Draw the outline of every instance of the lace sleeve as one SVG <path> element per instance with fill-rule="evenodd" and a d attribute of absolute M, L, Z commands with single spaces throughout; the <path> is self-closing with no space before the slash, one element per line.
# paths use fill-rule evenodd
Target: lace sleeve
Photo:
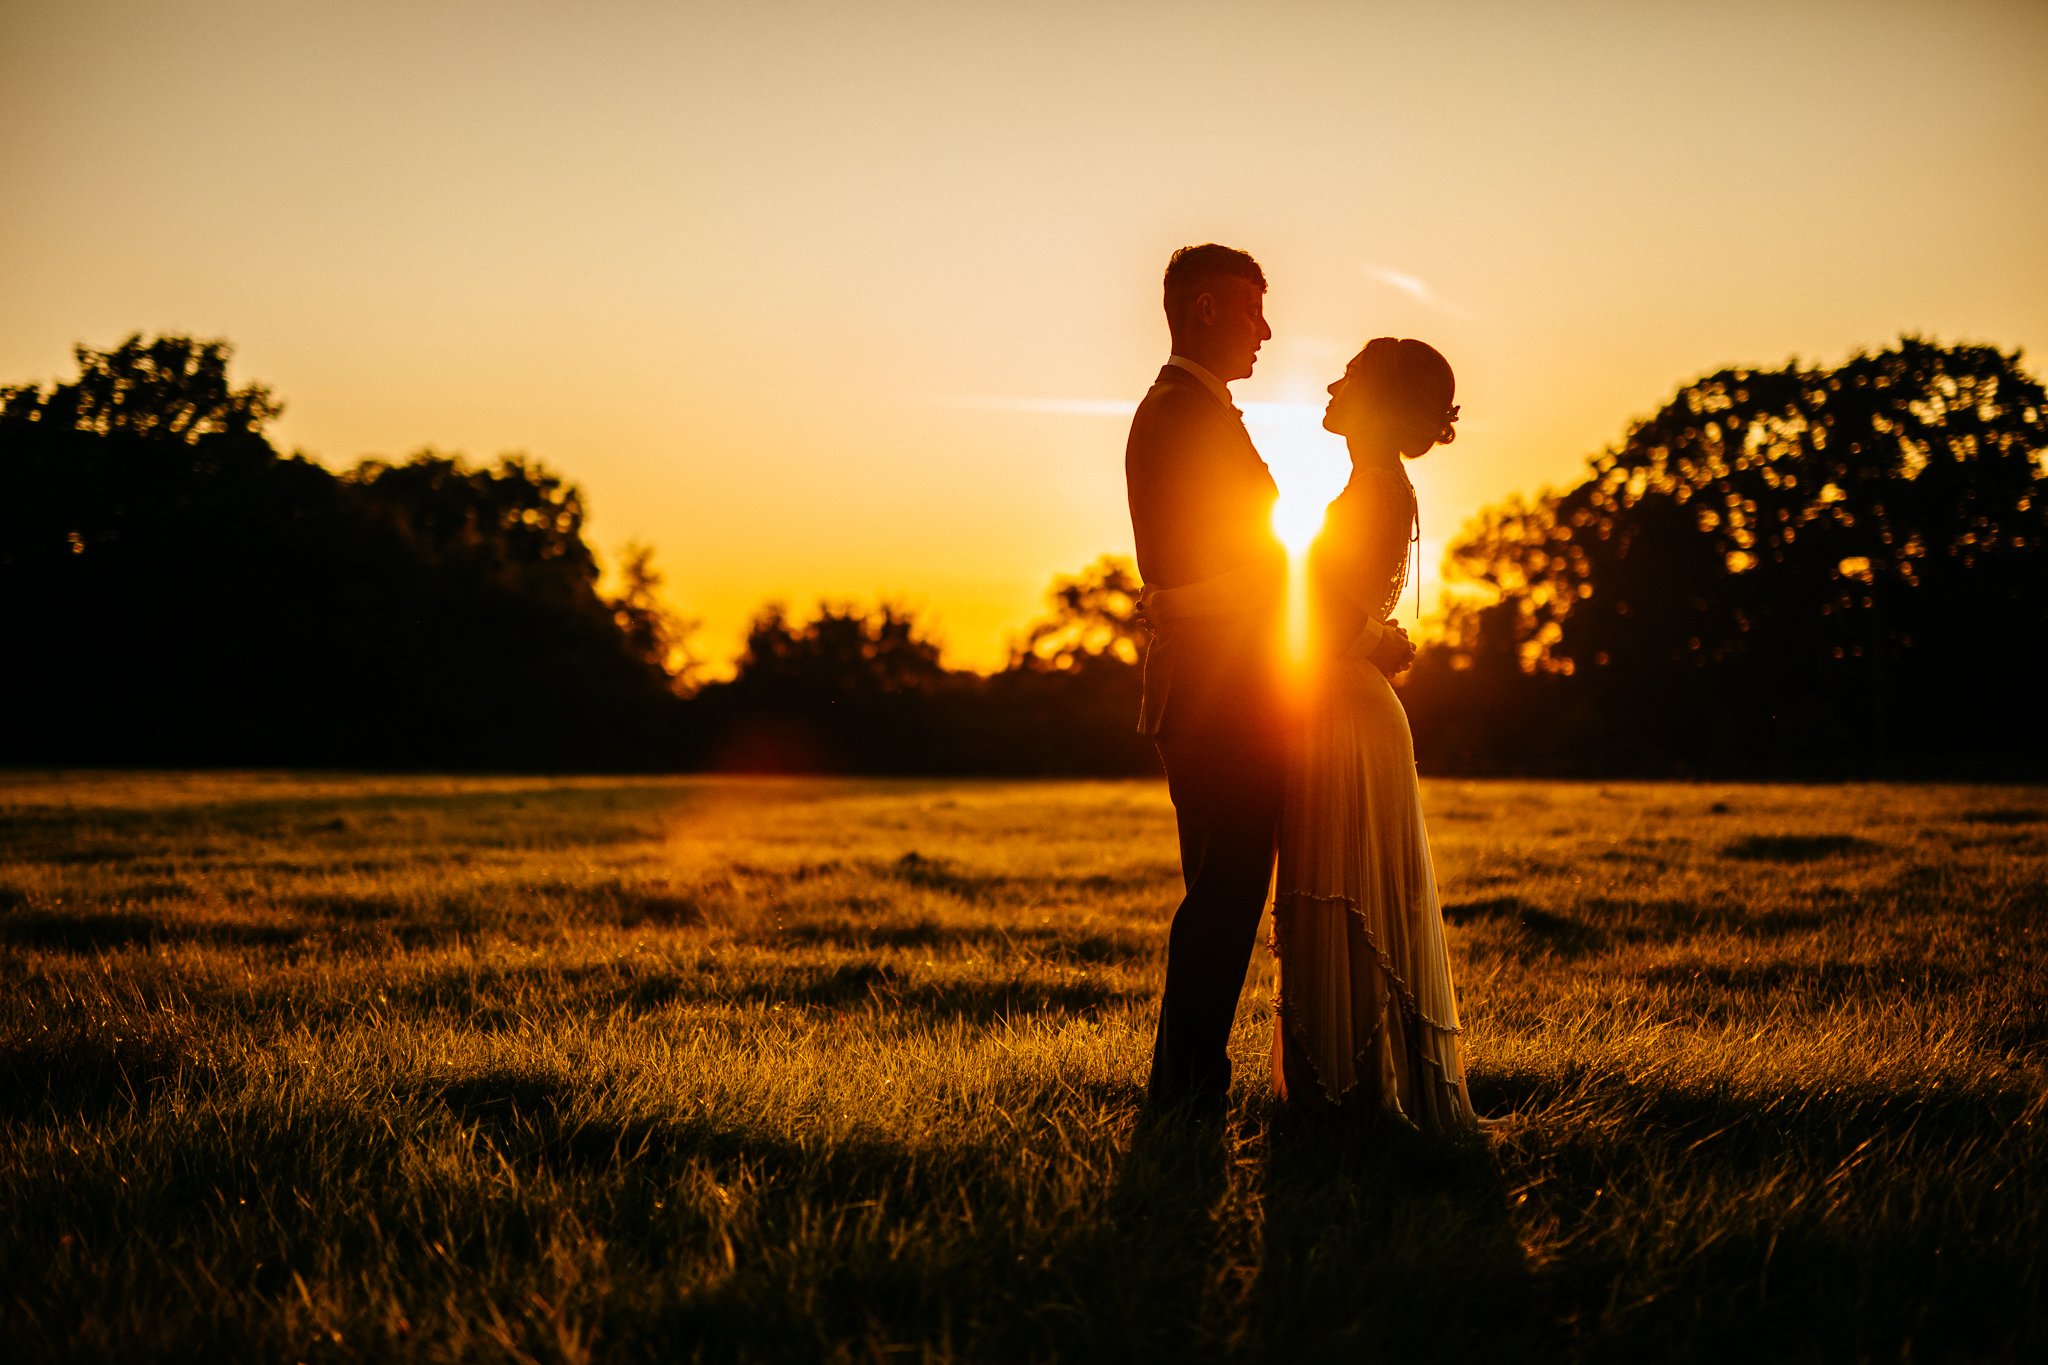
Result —
<path fill-rule="evenodd" d="M 1374 548 L 1376 562 L 1383 564 L 1391 557 L 1391 567 L 1386 570 L 1387 586 L 1379 619 L 1391 619 L 1409 580 L 1411 550 L 1419 554 L 1419 511 L 1412 487 L 1404 476 L 1398 480 L 1398 487 L 1390 487 L 1379 515 L 1375 517 L 1376 538 Z"/>
<path fill-rule="evenodd" d="M 1365 618 L 1374 621 L 1390 619 L 1409 581 L 1409 559 L 1417 522 L 1416 505 L 1411 485 L 1398 471 L 1362 476 L 1348 492 L 1343 521 L 1332 540 L 1322 586 L 1335 591 Z"/>

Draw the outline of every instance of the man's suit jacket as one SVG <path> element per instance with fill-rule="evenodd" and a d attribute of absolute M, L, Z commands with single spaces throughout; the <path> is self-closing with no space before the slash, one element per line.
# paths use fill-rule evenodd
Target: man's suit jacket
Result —
<path fill-rule="evenodd" d="M 1279 636 L 1286 557 L 1270 523 L 1278 489 L 1234 408 L 1227 406 L 1186 370 L 1170 364 L 1163 369 L 1135 412 L 1126 450 L 1127 487 L 1140 575 L 1148 587 L 1173 588 L 1245 569 L 1270 572 L 1276 588 L 1270 608 L 1198 626 L 1154 624 L 1146 658 L 1140 731 L 1157 736 L 1165 729 L 1243 726 L 1272 718 L 1278 701 Z"/>

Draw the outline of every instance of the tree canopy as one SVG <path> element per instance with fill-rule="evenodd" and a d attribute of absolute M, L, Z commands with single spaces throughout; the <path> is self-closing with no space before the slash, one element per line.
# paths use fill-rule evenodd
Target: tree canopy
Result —
<path fill-rule="evenodd" d="M 1893 772 L 2041 761 L 2038 664 L 2048 620 L 2048 505 L 2044 505 L 2048 402 L 2016 353 L 1909 338 L 1834 368 L 1728 369 L 1696 379 L 1592 462 L 1587 478 L 1570 490 L 1490 508 L 1468 527 L 1449 552 L 1450 577 L 1486 591 L 1453 612 L 1447 650 L 1418 679 L 1473 698 L 1435 703 L 1447 728 L 1498 754 L 1515 747 L 1501 727 L 1526 722 L 1534 705 L 1592 767 L 1654 771 Z M 1486 719 L 1468 713 L 1483 704 L 1496 712 L 1493 739 L 1471 740 Z"/>
<path fill-rule="evenodd" d="M 484 469 L 430 450 L 399 464 L 371 460 L 342 475 L 271 446 L 264 428 L 282 409 L 261 386 L 234 386 L 225 342 L 135 337 L 104 353 L 80 347 L 76 381 L 0 391 L 0 611 L 11 663 L 0 680 L 8 757 L 18 760 L 379 765 L 632 765 L 663 761 L 673 683 L 647 637 L 620 628 L 645 613 L 646 603 L 602 598 L 579 491 L 542 465 L 514 455 Z"/>
<path fill-rule="evenodd" d="M 341 473 L 274 447 L 266 431 L 282 407 L 262 385 L 234 383 L 225 342 L 139 335 L 106 352 L 79 347 L 75 380 L 0 389 L 0 622 L 10 666 L 0 672 L 0 761 L 475 767 L 666 767 L 916 773 L 1157 773 L 1156 755 L 1135 730 L 1143 643 L 1135 568 L 1110 555 L 1052 583 L 1045 614 L 1016 638 L 1007 667 L 989 678 L 946 668 L 933 633 L 907 609 L 823 603 L 803 620 L 774 605 L 756 617 L 732 679 L 698 686 L 685 622 L 665 605 L 651 550 L 628 546 L 613 592 L 603 592 L 580 490 L 538 460 L 511 454 L 483 467 L 444 451 L 364 461 Z M 1838 365 L 1724 370 L 1695 379 L 1593 460 L 1576 486 L 1490 507 L 1465 528 L 1447 558 L 1458 595 L 1445 631 L 1401 685 L 1424 771 L 1766 776 L 1956 773 L 2040 775 L 2048 761 L 2038 698 L 2048 604 L 2048 400 L 2015 353 L 1913 338 Z"/>
<path fill-rule="evenodd" d="M 1108 665 L 1136 666 L 1143 657 L 1146 635 L 1140 622 L 1138 604 L 1142 582 L 1132 561 L 1120 555 L 1103 555 L 1077 575 L 1056 577 L 1049 591 L 1050 614 L 1031 625 L 1011 651 L 1010 668 L 1040 671 L 1073 671 Z"/>

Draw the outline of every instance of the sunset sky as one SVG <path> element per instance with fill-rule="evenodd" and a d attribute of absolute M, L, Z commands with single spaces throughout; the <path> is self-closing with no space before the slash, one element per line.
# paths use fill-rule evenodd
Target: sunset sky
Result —
<path fill-rule="evenodd" d="M 108 346 L 137 330 L 229 338 L 240 378 L 268 383 L 288 405 L 275 437 L 333 466 L 435 446 L 481 459 L 525 450 L 584 486 L 600 552 L 648 541 L 708 660 L 721 665 L 764 600 L 897 599 L 932 621 L 955 663 L 989 668 L 1040 607 L 1050 577 L 1131 545 L 1120 466 L 1128 412 L 1167 353 L 1158 275 L 1173 247 L 1212 239 L 1249 249 L 1267 269 L 1273 340 L 1238 394 L 1283 485 L 1328 496 L 1343 484 L 1342 444 L 1316 431 L 1322 388 L 1369 336 L 1425 337 L 1457 366 L 1462 437 L 1417 467 L 1428 569 L 1467 516 L 1503 494 L 1562 482 L 1690 376 L 1730 363 L 1832 362 L 1910 331 L 2048 354 L 2048 3 L 1810 4 L 1079 4 L 275 3 L 0 3 L 0 384 L 67 376 L 73 343 Z"/>

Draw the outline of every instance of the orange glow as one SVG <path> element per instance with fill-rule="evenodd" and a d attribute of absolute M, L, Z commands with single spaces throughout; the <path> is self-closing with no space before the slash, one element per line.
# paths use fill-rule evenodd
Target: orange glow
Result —
<path fill-rule="evenodd" d="M 1159 276 L 1173 248 L 1210 239 L 1250 250 L 1266 271 L 1272 339 L 1232 396 L 1284 490 L 1275 532 L 1299 551 L 1349 473 L 1342 442 L 1319 428 L 1327 386 L 1372 335 L 1428 339 L 1458 371 L 1459 441 L 1421 461 L 1426 611 L 1442 543 L 1486 503 L 1583 476 L 1585 460 L 1690 377 L 1723 365 L 1849 354 L 1907 331 L 2048 350 L 2048 257 L 2037 249 L 2044 181 L 2010 168 L 2041 162 L 2048 5 L 1866 6 L 1850 26 L 1829 6 L 1634 5 L 1625 24 L 1560 24 L 1538 5 L 1192 7 L 1170 24 L 1147 6 L 484 4 L 280 6 L 249 0 L 107 4 L 8 5 L 0 60 L 15 192 L 0 225 L 0 385 L 68 377 L 72 343 L 109 347 L 130 333 L 182 332 L 235 342 L 235 381 L 267 383 L 286 405 L 275 439 L 334 467 L 434 446 L 482 461 L 523 450 L 583 486 L 598 551 L 648 543 L 711 674 L 723 671 L 763 602 L 900 601 L 936 631 L 950 664 L 998 669 L 1055 577 L 1132 546 L 1122 459 L 1132 411 L 1168 354 Z M 1755 180 L 1766 147 L 1827 145 L 1768 195 L 1701 193 Z M 182 120 L 176 155 L 137 147 L 134 132 L 169 108 Z M 1162 124 L 1199 87 L 1216 116 Z M 1941 89 L 1939 102 L 1899 102 L 1905 87 Z M 1914 166 L 1915 193 L 1895 193 L 1897 166 Z"/>
<path fill-rule="evenodd" d="M 1290 495 L 1290 490 L 1284 489 L 1273 510 L 1272 520 L 1274 532 L 1287 548 L 1291 562 L 1303 557 L 1323 525 L 1327 500 L 1312 493 Z"/>
<path fill-rule="evenodd" d="M 1297 665 L 1306 658 L 1308 643 L 1309 609 L 1307 585 L 1307 541 L 1297 549 L 1293 544 L 1289 545 L 1285 616 L 1286 645 L 1288 658 Z M 1321 514 L 1318 510 L 1316 527 L 1320 528 Z"/>

